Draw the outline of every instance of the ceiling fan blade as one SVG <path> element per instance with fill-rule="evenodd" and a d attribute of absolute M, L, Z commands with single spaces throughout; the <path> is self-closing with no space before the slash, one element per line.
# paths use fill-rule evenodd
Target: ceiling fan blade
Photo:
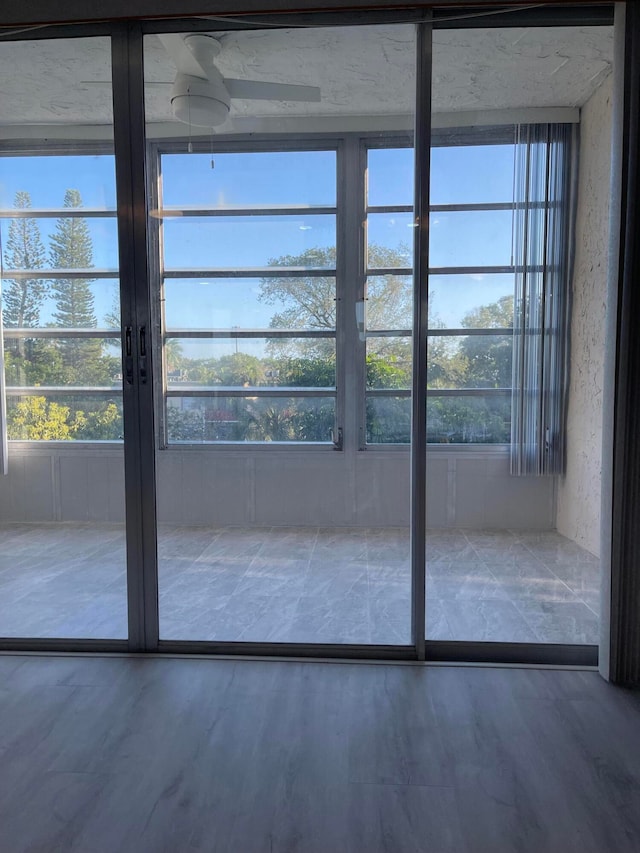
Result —
<path fill-rule="evenodd" d="M 240 79 L 225 78 L 224 82 L 231 98 L 261 100 L 293 101 L 308 102 L 321 102 L 321 91 L 319 87 L 313 86 L 290 84 Z"/>
<path fill-rule="evenodd" d="M 179 73 L 202 78 L 207 79 L 207 72 L 197 60 L 194 54 L 186 43 L 182 35 L 178 33 L 168 33 L 166 34 L 158 34 L 159 39 L 163 45 L 167 53 L 175 65 Z"/>

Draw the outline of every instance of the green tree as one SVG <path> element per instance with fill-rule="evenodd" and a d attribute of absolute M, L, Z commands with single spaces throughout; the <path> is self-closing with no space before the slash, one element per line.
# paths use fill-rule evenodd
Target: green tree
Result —
<path fill-rule="evenodd" d="M 303 272 L 297 277 L 278 276 L 261 279 L 259 300 L 277 308 L 270 320 L 270 328 L 289 328 L 323 330 L 334 330 L 336 325 L 336 281 L 334 276 L 307 275 Z M 412 325 L 413 299 L 412 276 L 401 276 L 390 274 L 369 277 L 366 310 L 368 327 L 374 329 L 410 329 Z M 269 264 L 276 267 L 331 268 L 336 267 L 336 247 L 316 247 L 297 255 L 287 255 L 270 259 Z M 273 338 L 268 346 L 273 354 L 290 354 L 294 356 L 326 357 L 335 351 L 332 339 L 302 339 L 294 343 Z M 403 246 L 396 250 L 372 244 L 368 251 L 369 268 L 377 269 L 411 267 L 412 263 L 409 249 Z M 398 339 L 390 338 L 380 344 L 384 351 L 399 346 Z"/>
<path fill-rule="evenodd" d="M 83 217 L 61 217 L 57 222 L 55 230 L 51 237 L 50 259 L 52 268 L 68 270 L 93 268 L 93 245 L 87 222 Z M 94 308 L 94 299 L 90 285 L 93 280 L 89 278 L 55 278 L 52 283 L 52 290 L 56 303 L 56 310 L 53 316 L 56 326 L 73 329 L 96 327 L 97 323 Z M 113 366 L 102 359 L 103 345 L 101 340 L 71 338 L 60 342 L 59 346 L 64 365 L 68 372 L 68 383 L 76 381 L 89 383 L 103 381 L 113 373 Z M 70 209 L 82 208 L 82 200 L 78 189 L 67 189 L 64 199 L 64 207 Z"/>
<path fill-rule="evenodd" d="M 41 307 L 47 292 L 47 283 L 40 278 L 6 279 L 3 294 L 3 319 L 5 326 L 20 328 L 34 327 L 39 325 Z M 4 266 L 11 270 L 38 270 L 43 268 L 45 261 L 45 249 L 42 241 L 39 227 L 36 219 L 26 216 L 11 220 L 4 255 Z M 19 210 L 31 209 L 31 197 L 27 191 L 17 191 L 14 200 L 14 207 Z"/>
<path fill-rule="evenodd" d="M 467 336 L 459 348 L 467 363 L 466 382 L 468 387 L 494 387 L 510 388 L 512 381 L 512 367 L 513 339 L 510 333 L 500 337 L 488 336 Z M 510 295 L 501 297 L 496 302 L 481 306 L 463 316 L 462 324 L 464 328 L 512 329 L 513 325 L 514 307 L 514 298 Z"/>
<path fill-rule="evenodd" d="M 117 405 L 112 402 L 107 402 L 88 412 L 80 410 L 76 413 L 76 422 L 74 434 L 75 439 L 88 441 L 98 441 L 117 440 L 123 438 L 123 426 L 120 411 Z"/>
<path fill-rule="evenodd" d="M 78 428 L 81 424 L 81 413 L 71 414 L 69 407 L 61 405 L 42 396 L 27 398 L 10 407 L 7 420 L 8 438 L 16 440 L 69 440 L 74 438 Z"/>
<path fill-rule="evenodd" d="M 47 292 L 47 282 L 41 278 L 6 279 L 3 291 L 3 321 L 6 327 L 21 328 L 37 327 L 40 322 L 40 311 Z M 37 220 L 28 216 L 11 219 L 3 260 L 6 268 L 14 270 L 38 270 L 43 268 L 45 263 L 45 250 Z M 32 384 L 30 367 L 35 357 L 45 363 L 47 353 L 55 357 L 55 348 L 51 343 L 32 338 L 7 339 L 6 351 L 7 359 L 7 377 L 10 384 L 21 385 Z M 14 197 L 14 208 L 27 211 L 32 206 L 29 192 L 19 190 Z"/>

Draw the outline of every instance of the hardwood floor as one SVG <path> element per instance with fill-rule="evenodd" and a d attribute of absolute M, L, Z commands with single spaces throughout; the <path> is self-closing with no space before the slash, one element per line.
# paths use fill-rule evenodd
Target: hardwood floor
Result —
<path fill-rule="evenodd" d="M 0 852 L 5 853 L 148 853 L 195 851 L 242 853 L 501 853 L 623 853 L 640 850 L 640 694 L 610 687 L 594 672 L 484 668 L 142 658 L 1 655 L 0 660 Z"/>

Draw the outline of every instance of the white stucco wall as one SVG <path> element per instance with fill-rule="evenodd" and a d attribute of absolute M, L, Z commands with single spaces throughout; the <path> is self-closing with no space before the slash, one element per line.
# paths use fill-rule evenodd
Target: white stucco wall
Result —
<path fill-rule="evenodd" d="M 566 475 L 559 479 L 557 497 L 557 530 L 598 556 L 600 549 L 600 515 L 602 444 L 602 402 L 608 247 L 609 199 L 611 153 L 611 120 L 612 80 L 610 75 L 584 106 L 581 112 L 580 147 L 575 266 L 572 294 L 570 377 L 567 429 L 567 456 Z"/>

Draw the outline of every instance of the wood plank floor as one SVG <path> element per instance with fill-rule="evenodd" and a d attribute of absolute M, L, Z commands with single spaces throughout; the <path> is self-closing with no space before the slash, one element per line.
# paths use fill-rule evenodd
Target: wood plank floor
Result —
<path fill-rule="evenodd" d="M 191 851 L 247 853 L 419 853 L 518 851 L 522 853 L 621 853 L 640 850 L 640 694 L 610 687 L 593 672 L 485 668 L 141 658 L 1 655 L 0 660 L 0 852 L 5 853 L 75 851 L 86 853 L 176 853 Z"/>

